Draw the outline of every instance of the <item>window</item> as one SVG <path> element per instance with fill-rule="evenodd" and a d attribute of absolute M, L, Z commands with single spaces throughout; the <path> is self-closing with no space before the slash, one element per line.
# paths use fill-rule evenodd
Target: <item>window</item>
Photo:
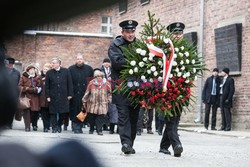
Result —
<path fill-rule="evenodd" d="M 57 31 L 58 29 L 58 23 L 49 23 L 41 25 L 31 28 L 31 30 L 44 31 Z"/>
<path fill-rule="evenodd" d="M 121 14 L 126 12 L 127 10 L 127 0 L 122 0 L 120 1 L 119 2 L 119 13 Z"/>
<path fill-rule="evenodd" d="M 101 24 L 101 33 L 110 34 L 111 34 L 112 30 L 111 32 L 112 28 L 111 30 L 112 24 L 112 18 L 109 16 L 102 16 L 101 21 L 102 21 Z"/>
<path fill-rule="evenodd" d="M 141 1 L 141 5 L 144 5 L 149 3 L 151 1 L 149 0 L 139 0 Z"/>

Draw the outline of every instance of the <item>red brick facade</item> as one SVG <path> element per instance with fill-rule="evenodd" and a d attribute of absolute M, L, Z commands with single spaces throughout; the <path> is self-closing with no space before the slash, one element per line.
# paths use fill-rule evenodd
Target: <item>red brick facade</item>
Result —
<path fill-rule="evenodd" d="M 204 52 L 203 56 L 208 69 L 213 69 L 216 65 L 215 36 L 215 29 L 221 27 L 237 23 L 242 23 L 243 30 L 242 33 L 242 67 L 240 76 L 234 76 L 236 90 L 234 98 L 234 105 L 232 113 L 233 128 L 250 129 L 250 83 L 250 37 L 250 0 L 238 0 L 240 1 L 230 0 L 227 1 L 223 0 L 205 0 L 204 21 Z M 200 0 L 150 0 L 150 3 L 143 5 L 140 4 L 140 0 L 128 0 L 128 7 L 126 12 L 122 14 L 119 13 L 119 8 L 117 4 L 108 8 L 85 15 L 75 17 L 60 23 L 57 31 L 92 33 L 100 33 L 101 16 L 112 16 L 112 29 L 114 36 L 119 35 L 121 30 L 118 25 L 120 21 L 127 19 L 133 19 L 138 21 L 139 25 L 137 29 L 137 37 L 139 37 L 140 26 L 147 20 L 147 11 L 149 10 L 157 15 L 155 16 L 160 18 L 162 24 L 167 25 L 172 22 L 179 21 L 183 22 L 186 26 L 185 33 L 190 32 L 197 32 L 198 40 L 198 47 L 200 42 Z M 62 58 L 64 67 L 74 63 L 74 56 L 78 53 L 83 53 L 85 59 L 91 65 L 95 67 L 99 66 L 103 58 L 107 56 L 107 51 L 111 38 L 57 36 L 45 35 L 30 36 L 24 35 L 7 43 L 8 54 L 25 62 L 38 62 L 42 64 L 49 60 L 51 57 L 58 56 Z M 187 122 L 192 122 L 196 117 L 196 113 L 197 107 L 195 106 L 190 113 L 184 114 L 182 121 Z M 212 73 L 206 72 L 202 82 Z M 194 95 L 198 95 L 197 89 L 193 89 Z M 220 120 L 218 120 L 217 128 L 220 128 Z M 220 118 L 220 112 L 218 112 L 218 118 Z"/>

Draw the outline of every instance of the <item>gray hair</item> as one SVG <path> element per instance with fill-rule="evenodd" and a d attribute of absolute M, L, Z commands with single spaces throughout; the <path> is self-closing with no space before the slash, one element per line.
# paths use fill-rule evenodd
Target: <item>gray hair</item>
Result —
<path fill-rule="evenodd" d="M 61 66 L 61 59 L 57 57 L 53 57 L 55 58 L 52 58 L 51 62 L 52 61 L 56 60 Z"/>

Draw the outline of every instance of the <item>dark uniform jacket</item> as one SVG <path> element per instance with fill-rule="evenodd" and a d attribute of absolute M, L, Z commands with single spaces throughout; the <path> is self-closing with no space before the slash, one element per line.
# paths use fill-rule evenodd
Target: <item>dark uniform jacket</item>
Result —
<path fill-rule="evenodd" d="M 74 95 L 72 99 L 70 101 L 70 116 L 71 120 L 72 120 L 76 119 L 76 115 L 79 113 L 80 113 L 82 106 L 82 99 L 84 95 L 87 88 L 88 82 L 92 79 L 93 75 L 93 70 L 91 66 L 84 64 L 83 66 L 79 67 L 75 65 L 70 66 L 69 69 L 69 70 L 71 74 L 73 85 L 73 89 Z"/>
<path fill-rule="evenodd" d="M 126 61 L 123 55 L 122 51 L 120 47 L 121 46 L 128 48 L 129 42 L 125 40 L 122 36 L 118 36 L 111 44 L 109 49 L 108 52 L 109 57 L 111 61 L 112 69 L 111 73 L 112 81 L 112 87 L 119 85 L 121 83 L 120 76 L 120 72 L 123 68 L 123 64 L 124 66 L 126 63 Z M 126 95 L 119 94 L 118 92 L 112 94 L 112 103 L 117 104 L 123 104 L 128 105 L 130 104 L 128 100 Z"/>
<path fill-rule="evenodd" d="M 232 104 L 234 92 L 235 92 L 234 79 L 230 77 L 227 77 L 227 78 L 223 86 L 222 87 L 223 91 L 222 98 L 222 102 L 221 102 L 223 106 L 227 108 L 231 108 L 233 106 Z M 223 78 L 222 81 L 220 82 L 223 82 Z"/>
<path fill-rule="evenodd" d="M 60 69 L 59 71 L 53 70 L 55 69 L 50 70 L 46 73 L 45 88 L 45 93 L 47 98 L 49 97 L 51 98 L 51 102 L 49 104 L 49 109 L 50 113 L 54 114 L 57 113 L 65 113 L 69 112 L 69 102 L 67 98 L 69 96 L 73 96 L 73 87 L 72 82 L 71 75 L 68 69 L 60 67 Z"/>
<path fill-rule="evenodd" d="M 20 78 L 20 72 L 14 68 L 12 69 L 7 69 L 9 75 L 13 85 L 16 89 L 15 93 L 16 91 L 16 96 L 17 98 L 19 94 L 18 87 L 19 82 Z"/>
<path fill-rule="evenodd" d="M 207 104 L 210 104 L 211 102 L 211 98 L 212 94 L 211 96 L 212 91 L 213 83 L 214 76 L 209 76 L 211 77 L 208 77 L 205 83 L 202 93 L 202 101 Z M 216 104 L 219 105 L 219 100 L 220 84 L 220 78 L 218 77 L 217 76 L 215 80 L 216 86 Z"/>

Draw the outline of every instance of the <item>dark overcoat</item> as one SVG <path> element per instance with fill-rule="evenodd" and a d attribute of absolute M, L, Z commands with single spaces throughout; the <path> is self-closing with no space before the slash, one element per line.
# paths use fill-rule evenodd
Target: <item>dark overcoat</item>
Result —
<path fill-rule="evenodd" d="M 73 120 L 77 119 L 75 115 L 79 114 L 82 108 L 82 99 L 84 95 L 87 88 L 88 83 L 92 78 L 93 80 L 93 70 L 91 66 L 84 64 L 83 66 L 79 67 L 77 65 L 73 65 L 69 67 L 69 70 L 72 78 L 73 86 L 74 97 L 70 100 L 70 116 L 71 120 Z"/>
<path fill-rule="evenodd" d="M 222 98 L 222 102 L 221 102 L 223 106 L 227 108 L 231 108 L 233 105 L 232 106 L 233 102 L 233 97 L 235 90 L 234 79 L 230 77 L 227 77 L 227 78 L 223 86 L 222 85 L 223 92 L 221 100 Z M 220 81 L 223 82 L 223 81 L 224 80 Z"/>
<path fill-rule="evenodd" d="M 129 42 L 125 40 L 122 36 L 118 36 L 111 44 L 108 51 L 108 54 L 111 61 L 112 70 L 111 71 L 112 84 L 112 88 L 119 85 L 122 81 L 120 79 L 120 71 L 125 67 L 123 67 L 126 63 L 126 61 L 122 51 L 120 47 L 122 46 L 123 47 L 128 48 Z M 112 94 L 112 103 L 115 104 L 129 105 L 130 103 L 127 98 L 127 95 L 123 95 L 117 92 Z"/>
<path fill-rule="evenodd" d="M 211 92 L 212 94 L 213 80 L 214 76 L 209 76 L 211 77 L 208 77 L 204 85 L 204 87 L 202 93 L 202 100 L 204 103 L 209 104 L 211 103 L 211 95 L 212 97 Z M 220 78 L 218 77 L 217 76 L 215 80 L 216 86 L 216 105 L 220 106 L 218 105 L 220 104 L 219 101 L 220 83 Z"/>
<path fill-rule="evenodd" d="M 50 70 L 46 73 L 45 86 L 45 93 L 47 98 L 49 97 L 51 98 L 51 102 L 49 104 L 49 110 L 51 114 L 60 113 L 65 113 L 69 112 L 69 103 L 68 96 L 73 96 L 73 86 L 72 82 L 71 75 L 68 69 L 62 67 L 61 66 L 59 71 L 53 70 L 55 69 Z"/>

